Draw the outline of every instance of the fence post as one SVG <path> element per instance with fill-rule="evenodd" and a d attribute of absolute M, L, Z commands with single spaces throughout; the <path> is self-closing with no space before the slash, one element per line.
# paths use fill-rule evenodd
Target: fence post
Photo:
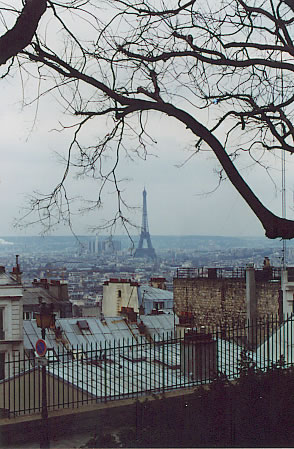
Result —
<path fill-rule="evenodd" d="M 164 334 L 163 332 L 162 347 L 163 348 L 162 355 L 162 390 L 164 393 L 165 389 L 165 339 Z"/>

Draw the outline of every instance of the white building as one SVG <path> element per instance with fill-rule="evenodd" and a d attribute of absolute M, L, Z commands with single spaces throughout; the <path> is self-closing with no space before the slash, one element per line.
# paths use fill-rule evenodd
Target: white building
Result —
<path fill-rule="evenodd" d="M 112 279 L 104 282 L 103 289 L 102 312 L 105 317 L 114 317 L 119 316 L 122 309 L 122 307 L 127 308 L 133 309 L 134 312 L 138 313 L 139 309 L 138 288 L 139 284 L 133 281 L 125 279 Z"/>
<path fill-rule="evenodd" d="M 281 276 L 281 288 L 283 295 L 283 314 L 286 315 L 291 315 L 294 311 L 294 267 L 290 267 L 283 270 L 282 269 Z"/>
<path fill-rule="evenodd" d="M 147 284 L 139 285 L 139 283 L 132 280 L 124 279 L 111 279 L 103 284 L 102 312 L 104 316 L 112 317 L 121 316 L 122 308 L 133 309 L 137 314 L 139 311 L 147 316 L 153 313 L 171 313 L 173 310 L 173 293 L 165 289 L 152 286 Z"/>
<path fill-rule="evenodd" d="M 14 372 L 18 364 L 14 364 L 13 361 L 19 356 L 19 352 L 23 350 L 23 305 L 22 301 L 23 291 L 21 283 L 19 267 L 17 263 L 17 267 L 13 269 L 13 276 L 8 275 L 5 271 L 5 267 L 0 266 L 0 379 L 6 377 Z M 12 363 L 5 363 L 6 362 L 12 362 Z"/>

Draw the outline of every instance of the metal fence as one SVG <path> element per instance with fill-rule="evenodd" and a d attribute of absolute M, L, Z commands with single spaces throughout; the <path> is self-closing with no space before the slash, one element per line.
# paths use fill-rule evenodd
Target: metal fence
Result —
<path fill-rule="evenodd" d="M 232 279 L 245 280 L 246 276 L 246 269 L 242 267 L 236 268 L 209 268 L 203 267 L 195 268 L 178 268 L 175 274 L 175 278 L 180 279 L 182 278 L 187 279 L 203 278 L 214 279 L 222 279 L 227 278 Z M 255 268 L 255 277 L 257 281 L 268 281 L 273 280 L 277 281 L 281 279 L 281 269 L 278 267 L 267 267 L 263 268 Z"/>
<path fill-rule="evenodd" d="M 85 347 L 61 347 L 56 350 L 48 349 L 46 359 L 37 357 L 33 349 L 27 350 L 22 353 L 8 353 L 5 363 L 5 378 L 0 381 L 0 410 L 2 418 L 42 412 L 42 364 L 45 362 L 47 399 L 48 410 L 78 407 L 89 404 L 162 393 L 181 388 L 190 388 L 211 382 L 220 372 L 232 380 L 239 376 L 243 357 L 258 369 L 265 370 L 278 363 L 286 367 L 294 365 L 293 316 L 286 318 L 282 324 L 275 318 L 265 319 L 250 325 L 225 328 L 217 331 L 190 329 L 180 339 L 171 334 L 155 340 L 143 336 L 137 341 L 111 341 Z"/>

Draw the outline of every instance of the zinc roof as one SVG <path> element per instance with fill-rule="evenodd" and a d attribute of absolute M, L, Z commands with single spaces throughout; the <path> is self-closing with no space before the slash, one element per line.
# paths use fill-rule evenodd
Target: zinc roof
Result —
<path fill-rule="evenodd" d="M 49 363 L 48 368 L 49 373 L 77 387 L 102 401 L 106 397 L 112 400 L 146 394 L 152 392 L 160 392 L 185 387 L 190 387 L 204 382 L 210 382 L 208 375 L 201 380 L 192 379 L 189 373 L 185 373 L 181 367 L 181 343 L 175 340 L 174 343 L 156 346 L 144 345 L 125 347 L 109 347 L 106 351 L 102 348 L 98 352 L 94 350 L 78 354 L 75 359 L 62 363 Z M 229 342 L 219 340 L 217 346 L 217 353 L 223 352 L 223 358 L 218 357 L 218 370 L 225 373 L 231 378 L 238 377 L 238 364 L 242 348 L 236 345 L 229 350 Z"/>
<path fill-rule="evenodd" d="M 108 342 L 133 340 L 138 341 L 142 339 L 136 323 L 128 323 L 125 319 L 118 317 L 110 318 L 108 317 L 103 320 L 96 318 L 56 318 L 56 327 L 59 327 L 62 332 L 63 341 L 57 339 L 54 330 L 50 329 L 46 331 L 46 338 L 47 346 L 56 350 L 64 348 L 64 342 L 71 346 L 80 346 L 99 345 Z M 26 320 L 23 322 L 24 330 L 24 347 L 28 349 L 35 346 L 38 339 L 41 338 L 41 330 L 38 328 L 35 320 Z M 82 320 L 88 323 L 89 329 L 81 332 L 77 323 Z"/>
<path fill-rule="evenodd" d="M 0 286 L 4 286 L 9 285 L 17 286 L 18 284 L 10 275 L 5 272 L 1 272 L 0 275 Z"/>
<path fill-rule="evenodd" d="M 294 362 L 294 318 L 292 314 L 281 325 L 277 326 L 277 329 L 267 338 L 265 342 L 258 347 L 256 353 L 256 358 L 260 367 L 267 366 L 267 363 L 276 364 L 282 361 L 287 365 L 292 365 Z"/>
<path fill-rule="evenodd" d="M 173 300 L 173 292 L 171 292 L 167 290 L 165 290 L 150 286 L 147 284 L 143 284 L 140 286 L 141 296 L 146 300 L 164 301 L 165 300 Z"/>
<path fill-rule="evenodd" d="M 163 335 L 167 337 L 174 333 L 175 324 L 176 326 L 179 322 L 179 319 L 177 315 L 172 313 L 172 314 L 145 315 L 140 316 L 140 318 L 144 324 L 148 329 L 148 331 L 152 338 L 158 337 Z"/>
<path fill-rule="evenodd" d="M 56 299 L 51 295 L 50 295 L 48 291 L 41 287 L 24 287 L 23 290 L 23 304 L 26 305 L 39 304 L 39 297 L 42 297 L 42 301 L 46 303 L 54 303 L 59 301 Z"/>
<path fill-rule="evenodd" d="M 144 325 L 145 334 L 141 336 L 137 323 L 130 323 L 126 319 L 118 317 L 101 320 L 97 318 L 66 318 L 56 319 L 56 326 L 62 330 L 61 337 L 57 338 L 54 330 L 49 330 L 46 334 L 46 341 L 48 349 L 47 357 L 49 361 L 47 369 L 50 374 L 57 377 L 63 382 L 71 384 L 99 400 L 107 397 L 114 400 L 120 398 L 146 394 L 150 392 L 161 392 L 183 387 L 188 387 L 202 383 L 210 382 L 212 374 L 205 372 L 207 365 L 204 369 L 204 379 L 193 378 L 193 374 L 186 371 L 194 368 L 184 363 L 185 352 L 183 340 L 174 338 L 173 329 L 178 317 L 163 315 L 139 316 Z M 223 339 L 219 338 L 215 343 L 215 369 L 231 379 L 239 376 L 239 364 L 241 357 L 242 346 Z M 24 349 L 34 349 L 37 341 L 41 336 L 40 330 L 36 325 L 35 320 L 24 321 Z M 252 352 L 251 359 L 257 363 L 259 357 Z M 83 321 L 81 331 L 77 321 Z"/>

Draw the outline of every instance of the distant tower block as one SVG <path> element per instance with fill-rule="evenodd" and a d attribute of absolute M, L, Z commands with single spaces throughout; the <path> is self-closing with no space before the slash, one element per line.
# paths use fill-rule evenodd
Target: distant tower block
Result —
<path fill-rule="evenodd" d="M 154 249 L 152 246 L 149 230 L 148 226 L 147 211 L 147 203 L 146 198 L 147 194 L 145 189 L 144 187 L 143 194 L 143 207 L 142 224 L 140 238 L 139 242 L 138 247 L 135 252 L 134 257 L 148 257 L 154 259 L 156 259 L 156 254 Z M 144 241 L 146 241 L 147 245 L 147 247 L 143 248 Z"/>

